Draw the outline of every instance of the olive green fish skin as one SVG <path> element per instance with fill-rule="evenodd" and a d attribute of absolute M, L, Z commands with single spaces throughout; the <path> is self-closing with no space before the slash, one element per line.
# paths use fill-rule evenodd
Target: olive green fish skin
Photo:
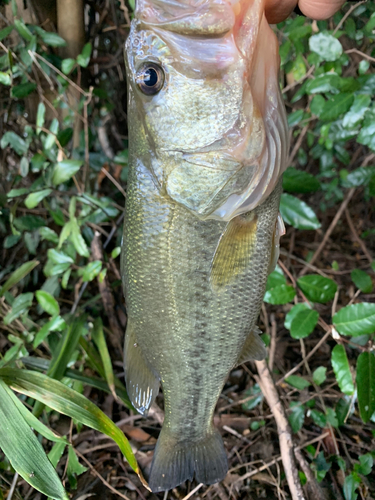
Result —
<path fill-rule="evenodd" d="M 161 195 L 150 172 L 139 160 L 139 150 L 146 146 L 140 134 L 132 140 L 138 143 L 131 156 L 131 165 L 128 186 L 124 230 L 123 255 L 123 274 L 129 323 L 134 330 L 138 348 L 154 372 L 160 377 L 165 401 L 165 418 L 162 434 L 171 447 L 185 442 L 191 445 L 213 432 L 212 422 L 215 406 L 230 370 L 235 366 L 247 337 L 256 324 L 265 289 L 271 255 L 272 241 L 279 206 L 280 184 L 266 201 L 254 210 L 258 218 L 255 249 L 245 272 L 221 290 L 214 291 L 210 283 L 211 265 L 216 248 L 227 223 L 213 220 L 202 221 L 167 196 Z"/>

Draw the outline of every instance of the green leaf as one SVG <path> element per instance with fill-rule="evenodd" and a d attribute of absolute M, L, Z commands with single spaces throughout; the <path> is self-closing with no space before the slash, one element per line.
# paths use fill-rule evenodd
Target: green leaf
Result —
<path fill-rule="evenodd" d="M 38 135 L 41 131 L 41 127 L 45 126 L 44 125 L 45 117 L 45 110 L 46 112 L 45 104 L 42 102 L 40 102 L 38 106 L 36 121 L 36 132 Z"/>
<path fill-rule="evenodd" d="M 54 316 L 59 314 L 60 313 L 60 309 L 58 303 L 54 297 L 50 294 L 47 292 L 43 290 L 38 290 L 35 294 L 38 302 L 39 304 L 45 312 L 47 312 L 50 316 Z"/>
<path fill-rule="evenodd" d="M 275 305 L 280 305 L 285 304 L 291 301 L 296 296 L 296 292 L 293 286 L 287 285 L 281 285 L 273 288 L 267 291 L 266 292 L 263 300 L 268 303 Z"/>
<path fill-rule="evenodd" d="M 353 269 L 351 272 L 351 278 L 354 283 L 358 289 L 360 289 L 362 292 L 367 294 L 372 292 L 373 287 L 372 280 L 370 276 L 364 271 L 359 269 Z"/>
<path fill-rule="evenodd" d="M 0 297 L 4 296 L 4 293 L 11 289 L 12 287 L 18 283 L 34 269 L 38 264 L 39 266 L 39 261 L 33 260 L 23 264 L 15 271 L 12 274 L 5 283 L 0 290 Z"/>
<path fill-rule="evenodd" d="M 241 405 L 243 410 L 248 411 L 252 410 L 253 409 L 261 403 L 263 399 L 263 394 L 258 384 L 255 384 L 255 385 L 246 390 L 243 395 L 244 397 L 241 399 L 246 399 L 250 396 L 252 396 L 252 398 L 247 401 L 246 401 Z"/>
<path fill-rule="evenodd" d="M 46 197 L 51 194 L 52 190 L 53 189 L 46 189 L 32 193 L 29 194 L 25 200 L 25 206 L 30 209 L 34 208 Z"/>
<path fill-rule="evenodd" d="M 55 316 L 45 323 L 36 335 L 33 342 L 33 347 L 35 348 L 42 343 L 51 331 L 60 331 L 66 328 L 66 324 L 64 319 L 60 316 Z"/>
<path fill-rule="evenodd" d="M 332 366 L 339 386 L 341 391 L 345 394 L 352 395 L 354 391 L 354 385 L 352 380 L 352 376 L 349 365 L 345 349 L 342 345 L 336 345 L 332 351 L 331 360 Z"/>
<path fill-rule="evenodd" d="M 70 484 L 71 484 L 73 489 L 76 489 L 77 485 L 77 481 L 75 478 L 76 475 L 79 475 L 87 471 L 88 469 L 80 464 L 76 454 L 73 447 L 69 445 L 68 452 L 68 460 L 67 473 L 69 480 Z"/>
<path fill-rule="evenodd" d="M 8 37 L 13 30 L 14 29 L 14 25 L 11 25 L 6 27 L 1 30 L 0 31 L 0 40 L 1 42 L 4 38 Z"/>
<path fill-rule="evenodd" d="M 58 264 L 66 263 L 73 264 L 74 260 L 69 256 L 64 253 L 65 252 L 54 250 L 56 249 L 49 249 L 47 253 L 49 258 L 53 263 Z"/>
<path fill-rule="evenodd" d="M 333 299 L 337 290 L 337 284 L 333 280 L 324 277 L 317 274 L 312 274 L 301 277 L 297 281 L 297 283 L 307 298 L 313 302 L 321 303 L 325 303 Z"/>
<path fill-rule="evenodd" d="M 42 39 L 45 44 L 54 47 L 65 47 L 67 44 L 65 40 L 56 33 L 51 32 L 47 32 L 39 28 L 38 33 Z"/>
<path fill-rule="evenodd" d="M 283 273 L 281 269 L 277 264 L 275 269 L 268 277 L 266 286 L 266 290 L 269 290 L 276 287 L 276 286 L 285 285 L 287 283 Z"/>
<path fill-rule="evenodd" d="M 61 65 L 62 69 L 62 71 L 64 74 L 69 75 L 73 68 L 76 62 L 75 59 L 69 58 L 63 60 Z"/>
<path fill-rule="evenodd" d="M 305 418 L 305 412 L 303 407 L 301 404 L 297 404 L 297 405 L 293 407 L 291 412 L 288 417 L 289 423 L 292 429 L 293 433 L 295 433 L 299 432 L 302 428 Z"/>
<path fill-rule="evenodd" d="M 310 80 L 306 83 L 306 92 L 309 94 L 318 94 L 332 92 L 337 92 L 340 85 L 340 77 L 336 74 L 331 73 L 325 74 L 319 76 L 314 79 Z"/>
<path fill-rule="evenodd" d="M 106 341 L 104 334 L 102 321 L 99 316 L 94 322 L 94 326 L 92 332 L 92 337 L 96 345 L 100 355 L 104 369 L 105 374 L 105 378 L 112 393 L 117 400 L 116 391 L 115 393 L 114 375 L 111 360 Z"/>
<path fill-rule="evenodd" d="M 310 310 L 301 310 L 295 317 L 292 321 L 290 331 L 292 338 L 298 339 L 305 338 L 311 334 L 314 330 L 319 318 L 319 314 L 317 311 L 309 309 Z"/>
<path fill-rule="evenodd" d="M 336 428 L 340 427 L 339 426 L 338 418 L 337 418 L 335 410 L 329 407 L 326 408 L 326 413 L 327 421 L 332 427 Z"/>
<path fill-rule="evenodd" d="M 14 226 L 20 231 L 32 231 L 40 228 L 46 225 L 46 220 L 38 216 L 30 215 L 25 215 L 14 219 Z"/>
<path fill-rule="evenodd" d="M 0 446 L 5 454 L 11 462 L 12 466 L 26 482 L 45 495 L 53 499 L 60 500 L 68 500 L 68 497 L 55 470 L 49 461 L 40 443 L 19 411 L 12 398 L 9 394 L 9 390 L 4 383 L 0 379 L 0 420 L 2 424 L 0 427 Z"/>
<path fill-rule="evenodd" d="M 0 71 L 0 84 L 8 86 L 10 86 L 12 82 L 11 77 L 9 73 L 7 73 Z"/>
<path fill-rule="evenodd" d="M 356 472 L 365 476 L 369 475 L 371 472 L 374 462 L 373 456 L 369 453 L 365 454 L 358 457 L 359 458 L 360 464 L 355 464 L 355 472 Z"/>
<path fill-rule="evenodd" d="M 314 212 L 306 203 L 291 195 L 284 192 L 281 197 L 280 210 L 282 216 L 285 222 L 298 229 L 317 229 L 321 227 L 321 225 Z"/>
<path fill-rule="evenodd" d="M 55 117 L 52 121 L 49 129 L 50 131 L 45 138 L 44 143 L 44 151 L 48 151 L 55 145 L 56 141 L 56 136 L 58 132 L 59 128 L 59 123 L 58 121 Z"/>
<path fill-rule="evenodd" d="M 313 373 L 313 379 L 315 384 L 319 386 L 326 380 L 326 376 L 327 368 L 322 366 L 319 366 L 321 367 L 316 368 Z"/>
<path fill-rule="evenodd" d="M 305 302 L 303 303 L 299 303 L 294 305 L 291 309 L 286 315 L 284 325 L 286 329 L 290 330 L 292 322 L 299 312 L 307 310 L 311 310 L 310 306 L 306 303 Z"/>
<path fill-rule="evenodd" d="M 14 98 L 22 99 L 26 97 L 30 94 L 37 88 L 37 84 L 30 82 L 26 82 L 28 83 L 21 84 L 13 87 L 11 91 L 11 96 Z"/>
<path fill-rule="evenodd" d="M 84 282 L 88 282 L 93 280 L 100 272 L 102 267 L 102 263 L 99 259 L 95 261 L 91 262 L 86 266 L 83 268 L 82 281 Z"/>
<path fill-rule="evenodd" d="M 295 375 L 291 375 L 285 379 L 285 383 L 286 382 L 293 387 L 299 390 L 303 390 L 311 385 L 310 382 L 303 378 L 299 376 Z"/>
<path fill-rule="evenodd" d="M 357 142 L 361 144 L 369 146 L 373 150 L 375 151 L 375 111 L 368 111 L 365 116 L 365 118 L 359 134 L 357 138 Z"/>
<path fill-rule="evenodd" d="M 320 119 L 324 121 L 332 121 L 338 118 L 341 114 L 345 113 L 349 110 L 353 103 L 354 97 L 352 93 L 341 93 L 334 96 L 325 103 L 323 111 L 320 115 Z"/>
<path fill-rule="evenodd" d="M 14 132 L 12 131 L 7 131 L 2 137 L 0 142 L 0 146 L 3 150 L 4 149 L 9 145 L 18 155 L 22 155 L 26 154 L 28 150 L 28 146 L 26 142 L 19 136 Z"/>
<path fill-rule="evenodd" d="M 353 171 L 348 174 L 345 179 L 343 179 L 342 183 L 344 187 L 357 187 L 369 184 L 372 178 L 375 173 L 374 167 L 359 167 Z"/>
<path fill-rule="evenodd" d="M 349 335 L 354 337 L 375 332 L 375 304 L 363 302 L 363 303 L 350 305 L 343 308 L 333 316 L 333 322 L 338 332 L 344 335 Z"/>
<path fill-rule="evenodd" d="M 357 359 L 357 373 L 356 377 L 358 396 L 358 403 L 361 417 L 364 423 L 368 422 L 375 411 L 375 355 L 371 352 L 362 352 Z"/>
<path fill-rule="evenodd" d="M 311 113 L 319 117 L 322 112 L 323 112 L 325 104 L 326 101 L 322 95 L 319 94 L 314 96 L 311 102 L 310 107 Z"/>
<path fill-rule="evenodd" d="M 358 497 L 356 490 L 357 489 L 359 485 L 359 481 L 352 475 L 354 474 L 351 474 L 345 478 L 343 489 L 345 500 L 356 500 Z"/>
<path fill-rule="evenodd" d="M 315 176 L 301 170 L 298 170 L 290 166 L 283 174 L 283 189 L 289 192 L 304 193 L 308 193 L 317 191 L 320 187 L 320 183 Z"/>
<path fill-rule="evenodd" d="M 81 67 L 86 68 L 88 65 L 90 60 L 92 49 L 92 44 L 90 43 L 86 43 L 83 48 L 81 53 L 77 58 L 77 62 Z"/>
<path fill-rule="evenodd" d="M 14 25 L 16 29 L 21 36 L 23 38 L 27 41 L 31 41 L 33 39 L 33 35 L 29 29 L 28 29 L 23 21 L 18 19 L 15 19 L 14 21 Z"/>
<path fill-rule="evenodd" d="M 11 310 L 7 313 L 3 320 L 5 325 L 9 324 L 23 314 L 28 311 L 31 306 L 33 298 L 33 293 L 29 292 L 22 294 L 18 295 L 13 302 Z"/>
<path fill-rule="evenodd" d="M 84 161 L 76 160 L 65 160 L 55 164 L 52 178 L 52 182 L 55 186 L 63 183 L 67 181 L 74 175 L 78 172 Z"/>
<path fill-rule="evenodd" d="M 343 49 L 341 43 L 333 36 L 327 33 L 320 33 L 310 37 L 309 42 L 309 47 L 311 51 L 317 53 L 322 60 L 329 61 L 335 61 L 343 54 Z"/>
<path fill-rule="evenodd" d="M 289 114 L 288 117 L 288 124 L 290 128 L 300 123 L 303 118 L 304 114 L 305 113 L 303 109 L 299 109 L 301 110 L 298 110 Z"/>
<path fill-rule="evenodd" d="M 313 420 L 315 424 L 322 428 L 326 427 L 327 421 L 326 415 L 319 411 L 314 409 L 313 409 L 310 411 L 310 415 Z"/>
<path fill-rule="evenodd" d="M 51 450 L 48 454 L 48 458 L 54 467 L 56 468 L 65 450 L 66 444 L 66 443 L 59 442 L 54 444 Z"/>
<path fill-rule="evenodd" d="M 22 370 L 7 367 L 0 369 L 0 377 L 10 386 L 16 391 L 35 399 L 55 410 L 76 420 L 87 426 L 105 434 L 116 442 L 129 464 L 136 473 L 139 473 L 139 469 L 130 445 L 122 432 L 95 404 L 79 393 L 68 387 L 60 382 L 40 373 L 36 373 L 28 370 Z M 23 438 L 23 434 L 19 433 Z"/>
<path fill-rule="evenodd" d="M 71 232 L 71 240 L 75 248 L 79 255 L 89 258 L 90 254 L 89 250 L 85 241 L 81 234 L 77 221 L 74 217 L 71 221 L 72 225 Z"/>
<path fill-rule="evenodd" d="M 346 114 L 343 119 L 343 126 L 346 128 L 353 128 L 359 125 L 362 121 L 364 117 L 366 112 L 369 108 L 371 101 L 371 96 L 364 94 L 360 94 L 355 96 L 354 101 L 350 109 Z"/>

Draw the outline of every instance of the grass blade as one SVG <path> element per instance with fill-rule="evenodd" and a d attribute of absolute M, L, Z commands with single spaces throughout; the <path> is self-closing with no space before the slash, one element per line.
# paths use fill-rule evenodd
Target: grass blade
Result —
<path fill-rule="evenodd" d="M 19 411 L 12 398 L 9 390 L 4 383 L 0 379 L 0 445 L 3 451 L 10 461 L 14 469 L 33 487 L 44 494 L 55 500 L 68 500 L 68 497 L 55 470 L 46 455 L 40 443 Z"/>
<path fill-rule="evenodd" d="M 117 397 L 115 390 L 113 369 L 103 329 L 103 325 L 102 321 L 100 317 L 95 320 L 92 333 L 92 337 L 98 349 L 102 362 L 105 374 L 105 378 L 112 393 L 116 401 Z"/>
<path fill-rule="evenodd" d="M 16 271 L 14 271 L 10 277 L 5 283 L 0 290 L 0 298 L 7 291 L 20 281 L 36 267 L 39 263 L 39 261 L 34 260 L 25 263 L 19 267 Z"/>

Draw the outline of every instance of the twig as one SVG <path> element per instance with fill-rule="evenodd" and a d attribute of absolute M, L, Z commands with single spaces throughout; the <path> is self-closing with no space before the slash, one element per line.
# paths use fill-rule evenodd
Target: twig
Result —
<path fill-rule="evenodd" d="M 271 335 L 270 344 L 269 355 L 269 359 L 268 363 L 270 372 L 272 373 L 274 362 L 276 347 L 276 343 L 277 341 L 276 336 L 277 330 L 277 326 L 275 318 L 275 315 L 272 313 L 270 317 L 271 325 Z"/>
<path fill-rule="evenodd" d="M 87 97 L 84 102 L 83 110 L 84 130 L 85 152 L 85 163 L 83 173 L 83 192 L 86 186 L 88 176 L 89 166 L 89 135 L 88 112 L 88 106 L 92 100 L 92 96 L 94 88 L 95 87 L 91 86 Z"/>
<path fill-rule="evenodd" d="M 295 500 L 304 500 L 305 498 L 299 478 L 294 455 L 292 433 L 273 380 L 267 365 L 266 361 L 255 361 L 259 376 L 260 377 L 256 377 L 258 383 L 274 416 L 277 426 L 278 431 L 281 455 L 285 473 L 292 499 Z"/>
<path fill-rule="evenodd" d="M 75 447 L 75 451 L 78 456 L 87 464 L 90 469 L 102 482 L 108 488 L 115 494 L 119 496 L 125 500 L 129 500 L 131 499 L 124 494 L 118 491 L 100 475 L 96 470 L 86 458 L 84 455 L 82 455 Z"/>
<path fill-rule="evenodd" d="M 354 49 L 350 49 L 344 52 L 347 54 L 354 53 L 359 55 L 364 58 L 372 62 L 375 62 L 375 58 L 372 57 L 361 51 L 357 49 L 353 48 Z"/>
<path fill-rule="evenodd" d="M 369 261 L 370 265 L 371 263 L 372 265 L 373 259 L 365 244 L 358 235 L 356 231 L 351 217 L 348 209 L 346 207 L 345 211 L 345 215 L 350 229 L 354 238 L 357 242 L 361 248 L 363 252 Z"/>
<path fill-rule="evenodd" d="M 326 496 L 321 488 L 317 482 L 315 477 L 309 465 L 305 459 L 300 449 L 294 448 L 295 454 L 299 464 L 307 479 L 307 483 L 306 488 L 309 494 L 309 498 L 314 498 L 314 500 L 326 500 Z"/>
<path fill-rule="evenodd" d="M 16 472 L 13 478 L 13 479 L 7 498 L 7 500 L 11 500 L 13 496 L 14 491 L 18 480 L 19 474 Z"/>
<path fill-rule="evenodd" d="M 293 162 L 294 158 L 301 146 L 301 144 L 308 130 L 309 126 L 307 124 L 302 130 L 294 147 L 289 157 L 288 161 L 288 165 L 289 165 Z"/>
<path fill-rule="evenodd" d="M 335 35 L 340 28 L 353 11 L 354 10 L 359 6 L 365 3 L 367 3 L 367 0 L 363 0 L 350 7 L 350 8 L 343 17 L 338 24 L 333 32 L 333 35 Z"/>
<path fill-rule="evenodd" d="M 283 94 L 294 88 L 296 86 L 300 84 L 306 79 L 313 73 L 315 69 L 315 65 L 313 65 L 303 77 L 296 81 L 290 84 L 283 88 L 282 92 Z"/>
<path fill-rule="evenodd" d="M 354 194 L 356 188 L 351 188 L 347 193 L 340 207 L 330 225 L 326 232 L 322 241 L 310 261 L 310 265 L 314 263 L 322 251 L 342 215 Z M 306 265 L 301 271 L 299 277 L 304 276 L 308 269 Z"/>
<path fill-rule="evenodd" d="M 111 181 L 117 188 L 124 197 L 125 198 L 126 198 L 126 194 L 124 190 L 117 180 L 103 167 L 102 166 L 101 171 L 107 178 L 111 180 Z"/>
<path fill-rule="evenodd" d="M 191 498 L 203 485 L 203 483 L 200 483 L 197 487 L 192 490 L 189 494 L 185 496 L 182 500 L 187 500 Z"/>

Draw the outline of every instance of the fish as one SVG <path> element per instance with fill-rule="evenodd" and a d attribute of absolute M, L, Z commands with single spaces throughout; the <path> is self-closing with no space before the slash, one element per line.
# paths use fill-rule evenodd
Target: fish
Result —
<path fill-rule="evenodd" d="M 209 485 L 225 478 L 228 464 L 222 437 L 213 424 L 215 407 L 230 371 L 245 361 L 265 359 L 266 351 L 257 323 L 268 276 L 277 262 L 280 236 L 284 230 L 279 211 L 283 172 L 287 166 L 288 128 L 278 77 L 279 60 L 277 40 L 264 15 L 264 0 L 138 0 L 125 49 L 128 92 L 129 167 L 121 260 L 121 270 L 128 318 L 124 349 L 124 366 L 127 391 L 135 409 L 145 417 L 162 386 L 165 418 L 154 452 L 148 484 L 153 492 L 169 490 L 190 479 Z"/>

